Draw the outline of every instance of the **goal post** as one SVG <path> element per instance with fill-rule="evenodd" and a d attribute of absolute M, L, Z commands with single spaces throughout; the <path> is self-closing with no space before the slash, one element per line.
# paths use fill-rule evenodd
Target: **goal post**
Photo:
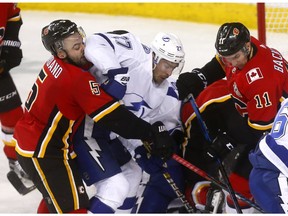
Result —
<path fill-rule="evenodd" d="M 259 41 L 263 43 L 264 44 L 266 44 L 266 34 L 265 11 L 265 3 L 257 3 L 257 19 L 258 33 L 258 37 Z"/>
<path fill-rule="evenodd" d="M 271 3 L 267 2 L 263 3 L 257 3 L 257 19 L 258 39 L 263 43 L 269 46 L 277 49 L 283 54 L 286 59 L 288 59 L 288 46 L 286 45 L 288 42 L 288 0 L 287 2 L 277 3 Z"/>

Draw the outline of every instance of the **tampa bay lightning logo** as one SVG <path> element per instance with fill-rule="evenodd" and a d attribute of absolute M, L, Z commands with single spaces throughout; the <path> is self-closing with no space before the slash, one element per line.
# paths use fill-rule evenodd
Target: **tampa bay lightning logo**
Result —
<path fill-rule="evenodd" d="M 142 45 L 142 46 L 146 54 L 149 54 L 151 51 L 151 49 L 147 46 L 143 44 Z"/>
<path fill-rule="evenodd" d="M 169 42 L 170 41 L 170 37 L 166 36 L 163 36 L 162 39 L 164 42 Z"/>
<path fill-rule="evenodd" d="M 6 28 L 2 27 L 0 29 L 0 41 L 2 41 L 4 37 L 5 29 Z"/>

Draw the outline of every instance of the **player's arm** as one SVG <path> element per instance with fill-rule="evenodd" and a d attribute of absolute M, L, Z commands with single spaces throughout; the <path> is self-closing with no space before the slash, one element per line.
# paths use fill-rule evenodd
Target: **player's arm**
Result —
<path fill-rule="evenodd" d="M 120 105 L 113 111 L 101 118 L 98 122 L 99 124 L 107 129 L 112 131 L 127 139 L 140 139 L 149 143 L 153 143 L 152 148 L 152 153 L 164 159 L 169 158 L 173 152 L 174 140 L 170 137 L 168 132 L 162 122 L 156 122 L 151 125 L 145 121 L 139 118 L 129 111 L 122 105 Z"/>
<path fill-rule="evenodd" d="M 118 100 L 122 99 L 125 94 L 126 90 L 127 83 L 129 82 L 130 78 L 127 67 L 123 67 L 121 66 L 117 57 L 115 54 L 115 49 L 114 45 L 105 34 L 100 34 L 100 33 L 91 36 L 87 38 L 86 42 L 85 51 L 85 57 L 96 67 L 98 71 L 101 71 L 105 81 L 100 86 L 109 94 Z"/>
<path fill-rule="evenodd" d="M 103 83 L 101 85 L 102 88 L 109 94 L 115 98 L 119 100 L 121 100 L 124 96 L 126 92 L 127 86 L 128 81 L 129 83 L 130 77 L 130 76 L 128 72 L 128 68 L 126 67 L 119 67 L 121 68 L 114 69 L 110 69 L 107 73 L 107 80 Z"/>
<path fill-rule="evenodd" d="M 197 97 L 202 90 L 212 83 L 216 81 L 225 77 L 225 73 L 222 62 L 221 61 L 218 56 L 215 56 L 211 61 L 207 63 L 204 67 L 200 68 L 196 68 L 194 69 L 190 72 L 181 73 L 178 78 L 176 85 L 178 89 L 180 101 L 186 98 L 191 92 L 195 98 Z"/>
<path fill-rule="evenodd" d="M 143 120 L 137 117 L 132 113 L 126 109 L 123 105 L 120 105 L 112 112 L 106 115 L 100 119 L 97 123 L 118 134 L 127 139 L 140 139 L 150 141 L 152 141 L 151 126 L 150 124 Z"/>
<path fill-rule="evenodd" d="M 3 45 L 1 51 L 1 55 L 0 59 L 2 68 L 2 72 L 8 71 L 12 68 L 17 66 L 21 63 L 22 57 L 22 50 L 20 49 L 21 43 L 19 39 L 19 34 L 20 28 L 22 24 L 22 20 L 20 14 L 20 12 L 18 12 L 8 19 L 3 40 Z"/>

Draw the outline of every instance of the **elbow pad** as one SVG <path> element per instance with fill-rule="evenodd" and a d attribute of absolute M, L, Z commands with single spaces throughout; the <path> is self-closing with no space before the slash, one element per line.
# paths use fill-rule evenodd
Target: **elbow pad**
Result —
<path fill-rule="evenodd" d="M 127 86 L 128 81 L 129 83 L 130 78 L 129 74 L 126 72 L 128 72 L 128 68 L 126 66 L 125 68 L 121 68 L 109 70 L 107 74 L 108 78 L 101 86 L 105 91 L 113 97 L 119 100 L 123 98 L 126 92 Z"/>

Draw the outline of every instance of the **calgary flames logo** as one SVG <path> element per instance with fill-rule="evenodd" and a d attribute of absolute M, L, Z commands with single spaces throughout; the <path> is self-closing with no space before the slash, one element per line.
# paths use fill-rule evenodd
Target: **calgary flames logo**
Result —
<path fill-rule="evenodd" d="M 237 35 L 235 36 L 239 35 L 239 29 L 238 28 L 234 28 L 233 31 L 233 35 Z"/>
<path fill-rule="evenodd" d="M 47 26 L 43 31 L 43 35 L 47 35 L 49 32 L 49 30 Z"/>

